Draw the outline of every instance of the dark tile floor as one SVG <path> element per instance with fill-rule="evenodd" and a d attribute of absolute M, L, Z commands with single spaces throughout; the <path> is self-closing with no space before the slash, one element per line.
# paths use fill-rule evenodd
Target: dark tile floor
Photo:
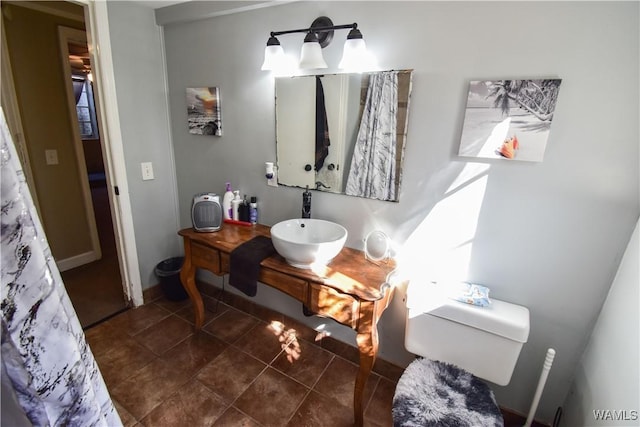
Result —
<path fill-rule="evenodd" d="M 64 284 L 82 327 L 85 328 L 125 309 L 127 305 L 125 300 L 120 272 L 110 211 L 106 184 L 91 187 L 91 192 L 102 255 L 101 259 L 61 273 Z"/>
<path fill-rule="evenodd" d="M 215 311 L 206 311 L 204 330 L 196 332 L 193 326 L 193 311 L 189 302 L 174 302 L 160 298 L 139 308 L 126 311 L 86 331 L 87 338 L 118 411 L 125 426 L 350 426 L 353 422 L 353 389 L 358 366 L 352 362 L 327 350 L 314 341 L 313 332 L 280 315 L 255 317 L 221 302 L 217 304 L 209 297 L 206 305 Z M 396 382 L 373 372 L 365 389 L 365 426 L 392 426 L 391 407 Z"/>

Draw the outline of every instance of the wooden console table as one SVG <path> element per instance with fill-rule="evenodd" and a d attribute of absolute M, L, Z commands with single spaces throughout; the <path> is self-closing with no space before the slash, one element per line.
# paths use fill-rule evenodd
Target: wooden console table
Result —
<path fill-rule="evenodd" d="M 378 265 L 366 261 L 363 252 L 345 247 L 337 257 L 322 271 L 316 272 L 292 267 L 277 253 L 261 262 L 259 282 L 277 289 L 302 302 L 317 315 L 328 317 L 355 330 L 357 334 L 357 344 L 360 354 L 359 371 L 355 382 L 354 399 L 354 419 L 357 426 L 363 426 L 363 391 L 376 359 L 378 348 L 378 338 L 377 323 L 392 298 L 394 287 L 386 284 L 387 277 L 394 267 L 393 263 Z M 224 224 L 221 230 L 213 233 L 199 233 L 192 229 L 183 229 L 178 232 L 184 238 L 185 257 L 180 278 L 194 306 L 196 330 L 203 326 L 204 312 L 203 302 L 195 282 L 196 268 L 204 268 L 219 276 L 229 273 L 231 251 L 241 244 L 257 236 L 270 236 L 270 228 L 259 224 L 250 227 Z"/>

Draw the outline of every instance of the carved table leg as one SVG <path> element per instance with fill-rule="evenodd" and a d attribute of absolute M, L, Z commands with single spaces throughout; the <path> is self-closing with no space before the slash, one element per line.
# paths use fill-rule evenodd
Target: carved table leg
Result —
<path fill-rule="evenodd" d="M 374 324 L 369 331 L 357 334 L 357 342 L 360 353 L 360 364 L 358 373 L 355 384 L 354 399 L 354 410 L 355 426 L 363 426 L 363 395 L 366 383 L 369 377 L 376 359 L 378 348 L 378 337 L 377 328 Z"/>
<path fill-rule="evenodd" d="M 180 275 L 181 282 L 189 296 L 194 308 L 195 316 L 195 326 L 196 330 L 200 330 L 202 328 L 204 317 L 204 305 L 200 293 L 197 288 L 195 282 L 195 277 L 196 269 L 191 262 L 190 249 L 189 243 L 185 240 L 185 254 L 184 261 Z"/>

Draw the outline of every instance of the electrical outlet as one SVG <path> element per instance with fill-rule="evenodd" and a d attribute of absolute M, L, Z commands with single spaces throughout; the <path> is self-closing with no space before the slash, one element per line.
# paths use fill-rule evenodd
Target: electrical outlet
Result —
<path fill-rule="evenodd" d="M 55 165 L 59 164 L 57 150 L 53 149 L 46 149 L 45 152 L 46 164 L 49 165 Z"/>
<path fill-rule="evenodd" d="M 143 162 L 142 164 L 141 162 L 142 178 L 144 180 L 153 180 L 154 178 L 153 167 L 151 162 Z"/>

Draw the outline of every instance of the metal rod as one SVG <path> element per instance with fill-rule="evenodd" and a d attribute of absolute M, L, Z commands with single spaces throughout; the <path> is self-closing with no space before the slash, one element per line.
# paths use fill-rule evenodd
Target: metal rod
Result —
<path fill-rule="evenodd" d="M 340 29 L 346 29 L 350 28 L 353 29 L 357 28 L 357 22 L 352 24 L 348 24 L 331 26 L 316 27 L 312 27 L 301 29 L 289 30 L 272 32 L 270 33 L 273 37 L 286 34 L 297 33 L 307 33 L 312 31 L 316 33 L 321 32 L 325 32 Z"/>
<path fill-rule="evenodd" d="M 549 348 L 547 351 L 541 374 L 535 394 L 530 409 L 528 416 L 524 425 L 524 427 L 530 427 L 532 424 L 546 381 L 556 353 L 553 348 Z"/>

